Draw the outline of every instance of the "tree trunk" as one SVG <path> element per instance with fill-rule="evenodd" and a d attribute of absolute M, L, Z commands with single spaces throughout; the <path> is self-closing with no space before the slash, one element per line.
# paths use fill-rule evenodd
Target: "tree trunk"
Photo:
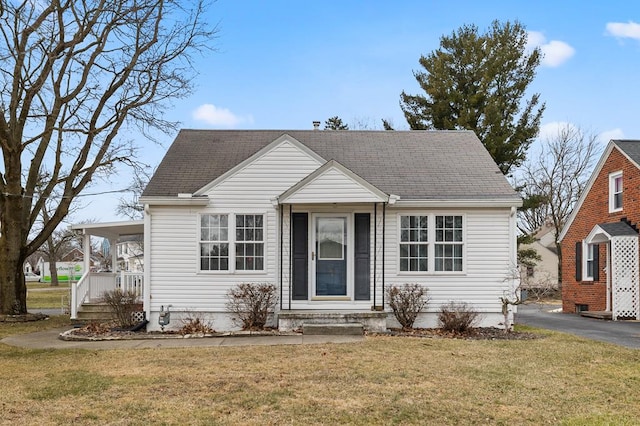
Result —
<path fill-rule="evenodd" d="M 50 286 L 59 286 L 59 281 L 57 273 L 57 264 L 55 256 L 50 256 L 49 259 L 49 268 L 50 272 L 51 280 Z"/>
<path fill-rule="evenodd" d="M 558 287 L 561 291 L 562 287 L 562 256 L 561 245 L 560 243 L 556 243 L 558 262 Z"/>
<path fill-rule="evenodd" d="M 24 243 L 21 222 L 21 210 L 22 197 L 6 197 L 3 204 L 3 212 L 2 234 L 0 238 L 0 314 L 18 315 L 27 313 L 26 300 L 26 286 L 23 268 L 26 257 L 23 252 Z"/>

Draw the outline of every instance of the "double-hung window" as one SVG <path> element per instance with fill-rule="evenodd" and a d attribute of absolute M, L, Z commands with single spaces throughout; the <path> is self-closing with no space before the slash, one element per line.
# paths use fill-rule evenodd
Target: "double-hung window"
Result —
<path fill-rule="evenodd" d="M 428 216 L 400 216 L 400 271 L 428 271 Z"/>
<path fill-rule="evenodd" d="M 463 215 L 400 215 L 399 220 L 400 233 L 399 238 L 399 272 L 425 272 L 429 271 L 442 272 L 462 272 L 464 264 L 464 248 Z"/>
<path fill-rule="evenodd" d="M 261 271 L 265 269 L 264 247 L 265 243 L 264 218 L 263 214 L 202 214 L 200 218 L 200 271 Z"/>
<path fill-rule="evenodd" d="M 264 239 L 263 216 L 254 214 L 242 215 L 238 214 L 236 217 L 236 255 L 235 259 L 236 270 L 264 270 Z"/>
<path fill-rule="evenodd" d="M 588 244 L 586 248 L 585 265 L 586 266 L 585 271 L 585 279 L 593 279 L 594 275 L 594 244 Z"/>
<path fill-rule="evenodd" d="M 435 217 L 435 271 L 463 271 L 463 233 L 462 216 L 456 215 L 439 215 Z"/>
<path fill-rule="evenodd" d="M 201 216 L 200 270 L 229 270 L 229 242 L 228 215 L 224 214 L 206 214 Z"/>
<path fill-rule="evenodd" d="M 609 176 L 609 212 L 614 212 L 619 211 L 623 209 L 623 177 L 622 170 L 618 172 L 612 173 Z"/>

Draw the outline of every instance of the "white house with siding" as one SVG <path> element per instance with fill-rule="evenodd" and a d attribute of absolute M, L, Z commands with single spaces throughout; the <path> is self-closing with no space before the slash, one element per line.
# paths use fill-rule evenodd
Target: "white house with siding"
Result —
<path fill-rule="evenodd" d="M 516 209 L 522 202 L 474 133 L 467 131 L 255 131 L 181 130 L 139 200 L 144 206 L 144 309 L 149 320 L 148 329 L 159 329 L 158 314 L 171 304 L 172 326 L 179 327 L 178 317 L 185 312 L 200 312 L 210 318 L 218 331 L 235 328 L 225 307 L 228 291 L 239 283 L 274 283 L 279 296 L 273 321 L 283 330 L 293 329 L 308 321 L 324 322 L 320 315 L 349 322 L 361 322 L 372 331 L 397 325 L 387 304 L 385 290 L 394 284 L 417 283 L 427 288 L 430 300 L 415 326 L 436 327 L 439 308 L 450 301 L 466 302 L 481 314 L 482 326 L 499 326 L 503 321 L 500 298 L 511 294 L 517 285 L 516 246 Z"/>

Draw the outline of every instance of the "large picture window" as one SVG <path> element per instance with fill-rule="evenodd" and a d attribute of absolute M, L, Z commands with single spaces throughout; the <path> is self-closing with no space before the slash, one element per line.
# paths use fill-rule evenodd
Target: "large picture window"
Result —
<path fill-rule="evenodd" d="M 451 215 L 445 216 L 435 216 L 435 271 L 463 271 L 463 233 L 462 216 Z"/>
<path fill-rule="evenodd" d="M 260 214 L 202 214 L 200 218 L 200 271 L 261 271 L 265 269 L 264 256 L 264 216 Z"/>

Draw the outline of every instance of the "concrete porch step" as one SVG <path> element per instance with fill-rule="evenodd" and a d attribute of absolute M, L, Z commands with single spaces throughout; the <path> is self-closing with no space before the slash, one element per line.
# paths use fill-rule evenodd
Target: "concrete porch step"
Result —
<path fill-rule="evenodd" d="M 354 323 L 346 323 L 344 324 L 303 324 L 302 331 L 302 335 L 364 335 L 364 328 L 362 324 Z"/>
<path fill-rule="evenodd" d="M 386 331 L 386 326 L 387 313 L 383 311 L 344 311 L 322 310 L 289 310 L 278 312 L 278 328 L 282 331 L 304 330 L 304 326 L 317 325 L 325 326 L 332 325 L 344 325 L 347 330 L 349 325 L 354 325 L 360 327 L 364 330 L 374 332 L 382 332 Z"/>

